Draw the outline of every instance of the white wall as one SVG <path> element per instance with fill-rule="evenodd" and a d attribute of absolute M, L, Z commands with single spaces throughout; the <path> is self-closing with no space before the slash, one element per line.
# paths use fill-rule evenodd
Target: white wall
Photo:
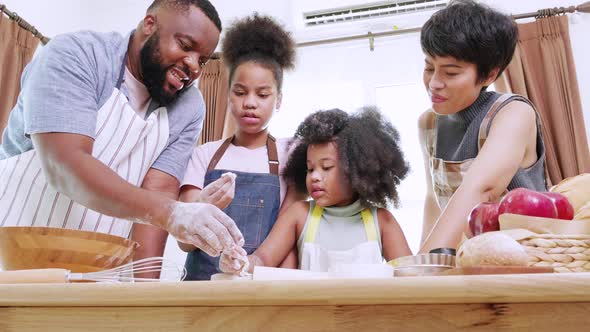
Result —
<path fill-rule="evenodd" d="M 56 0 L 48 1 L 26 0 L 2 0 L 8 9 L 17 13 L 34 26 L 43 34 L 49 37 L 62 33 L 79 30 L 116 31 L 124 34 L 135 28 L 145 14 L 146 10 L 152 2 L 151 0 Z M 255 11 L 273 16 L 290 28 L 292 19 L 290 8 L 290 1 L 252 0 L 245 1 L 225 0 L 212 0 L 220 15 L 223 24 L 226 28 L 234 19 L 250 14 Z"/>
<path fill-rule="evenodd" d="M 24 0 L 2 0 L 8 9 L 17 13 L 34 26 L 43 34 L 50 37 L 62 33 L 79 30 L 116 31 L 123 33 L 130 31 L 141 19 L 150 1 L 144 0 L 111 0 L 107 1 L 77 0 L 58 0 L 46 1 Z"/>
<path fill-rule="evenodd" d="M 25 0 L 3 0 L 9 9 L 18 13 L 48 37 L 61 33 L 83 29 L 90 29 L 102 31 L 117 31 L 125 33 L 133 29 L 142 18 L 151 0 L 104 0 L 100 1 L 84 0 L 59 0 L 47 1 Z M 228 26 L 235 18 L 249 14 L 255 10 L 276 17 L 289 28 L 295 28 L 300 22 L 300 13 L 294 11 L 309 10 L 315 4 L 317 8 L 325 8 L 349 5 L 357 0 L 286 0 L 282 1 L 262 0 L 237 1 L 233 0 L 212 0 L 221 15 L 224 25 Z M 590 93 L 586 87 L 590 86 L 590 45 L 587 41 L 587 31 L 590 31 L 590 15 L 572 14 L 571 36 L 587 128 L 590 128 Z M 566 6 L 577 4 L 577 0 L 529 0 L 525 1 L 503 0 L 482 0 L 490 5 L 507 13 L 515 13 L 533 12 L 540 8 Z M 305 72 L 307 67 L 313 69 L 316 63 L 320 63 L 320 68 L 326 61 L 322 52 L 332 47 L 318 47 L 313 51 L 301 50 L 301 54 L 305 52 L 310 55 L 301 55 L 297 72 Z M 350 68 L 351 64 L 346 64 L 346 57 L 338 56 L 328 62 L 332 67 L 345 66 L 341 68 Z M 286 82 L 294 91 L 300 87 L 305 91 L 305 84 L 301 84 L 301 80 L 294 78 L 292 83 Z M 374 102 L 374 92 L 368 91 L 364 98 L 370 98 Z M 396 61 L 407 61 L 396 55 Z M 406 69 L 394 74 L 404 73 L 411 71 Z M 381 69 L 372 73 L 384 73 Z M 355 62 L 356 67 L 363 62 Z"/>
<path fill-rule="evenodd" d="M 374 52 L 369 50 L 368 40 L 299 49 L 296 71 L 286 75 L 285 81 L 283 107 L 271 122 L 271 130 L 277 136 L 289 136 L 306 115 L 318 109 L 337 107 L 350 111 L 367 104 L 377 104 L 400 130 L 406 155 L 411 160 L 412 174 L 401 186 L 402 209 L 393 211 L 400 222 L 414 251 L 417 249 L 421 226 L 421 201 L 424 190 L 423 168 L 415 134 L 415 119 L 428 105 L 421 83 L 423 60 L 417 33 L 401 36 L 376 39 Z M 51 1 L 21 0 L 3 0 L 9 9 L 17 12 L 46 35 L 51 36 L 65 32 L 83 29 L 128 32 L 143 18 L 145 10 L 152 1 L 146 0 L 55 0 Z M 237 1 L 233 0 L 213 0 L 226 27 L 235 18 L 249 14 L 255 10 L 275 16 L 288 27 L 295 29 L 300 13 L 294 10 L 309 9 L 314 3 L 319 8 L 345 5 L 357 0 L 286 0 L 282 1 L 264 0 Z M 590 15 L 572 15 L 571 36 L 587 128 L 590 128 L 590 47 L 586 37 L 590 29 Z M 541 8 L 572 5 L 582 2 L 578 0 L 483 0 L 488 4 L 507 13 L 515 14 L 535 11 Z M 171 240 L 165 255 L 182 263 L 184 258 Z"/>

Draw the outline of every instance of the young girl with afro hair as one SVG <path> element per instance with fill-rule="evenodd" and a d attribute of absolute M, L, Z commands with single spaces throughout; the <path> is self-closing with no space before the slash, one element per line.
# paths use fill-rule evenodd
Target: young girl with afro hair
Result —
<path fill-rule="evenodd" d="M 187 202 L 199 201 L 215 204 L 234 220 L 244 237 L 243 248 L 236 248 L 245 254 L 253 252 L 267 236 L 281 211 L 298 198 L 294 190 L 288 193 L 286 182 L 279 177 L 279 167 L 286 163 L 288 139 L 276 140 L 268 133 L 268 125 L 274 113 L 280 108 L 282 94 L 283 70 L 293 68 L 295 59 L 295 46 L 290 34 L 271 18 L 255 14 L 237 21 L 227 30 L 222 45 L 222 60 L 229 70 L 228 110 L 237 126 L 235 134 L 230 138 L 204 144 L 195 149 L 188 166 L 181 189 L 180 200 Z M 180 248 L 188 253 L 185 265 L 187 269 L 187 280 L 209 280 L 212 275 L 218 273 L 219 257 L 212 257 L 203 251 L 192 246 L 179 242 Z M 296 255 L 292 253 L 291 258 L 285 262 L 285 267 L 296 267 Z"/>
<path fill-rule="evenodd" d="M 252 272 L 255 265 L 277 267 L 295 246 L 298 251 L 300 269 L 315 271 L 326 271 L 339 264 L 378 264 L 402 256 L 411 255 L 410 249 L 399 225 L 392 214 L 385 208 L 388 201 L 398 204 L 397 187 L 409 170 L 399 145 L 399 134 L 389 122 L 385 121 L 376 109 L 367 107 L 352 115 L 338 109 L 317 112 L 307 117 L 297 130 L 295 135 L 296 143 L 283 174 L 287 181 L 294 184 L 297 190 L 310 195 L 313 200 L 294 203 L 279 219 L 266 239 L 254 253 L 248 256 L 248 271 Z M 221 254 L 220 270 L 230 273 L 240 273 L 243 266 L 243 258 L 233 252 Z"/>

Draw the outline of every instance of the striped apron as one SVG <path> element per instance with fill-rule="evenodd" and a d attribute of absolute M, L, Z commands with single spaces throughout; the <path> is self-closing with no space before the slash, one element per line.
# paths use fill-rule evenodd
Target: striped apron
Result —
<path fill-rule="evenodd" d="M 436 157 L 437 128 L 436 115 L 433 111 L 429 111 L 425 128 L 420 128 L 420 134 L 424 137 L 429 158 L 429 163 L 432 180 L 433 189 L 438 205 L 442 212 L 452 196 L 462 183 L 463 179 L 474 159 L 469 159 L 461 161 L 448 161 Z M 503 107 L 510 102 L 516 100 L 525 102 L 531 106 L 536 111 L 531 102 L 527 99 L 518 95 L 508 94 L 502 94 L 494 103 L 488 111 L 480 125 L 478 137 L 478 151 L 480 151 L 487 138 L 493 118 L 498 112 Z M 537 112 L 537 120 L 539 124 L 540 118 Z M 536 127 L 540 130 L 540 124 Z"/>
<path fill-rule="evenodd" d="M 111 234 L 122 237 L 128 237 L 133 222 L 108 216 L 89 209 L 79 204 L 69 197 L 56 191 L 53 187 L 49 185 L 42 170 L 41 162 L 35 150 L 33 149 L 21 154 L 0 161 L 0 227 L 9 226 L 36 226 L 74 229 Z M 168 115 L 165 107 L 158 108 L 145 119 L 132 109 L 128 100 L 120 90 L 125 67 L 124 62 L 116 87 L 107 102 L 98 110 L 95 140 L 93 146 L 92 155 L 106 165 L 124 179 L 133 185 L 140 186 L 150 167 L 167 145 L 169 134 Z"/>

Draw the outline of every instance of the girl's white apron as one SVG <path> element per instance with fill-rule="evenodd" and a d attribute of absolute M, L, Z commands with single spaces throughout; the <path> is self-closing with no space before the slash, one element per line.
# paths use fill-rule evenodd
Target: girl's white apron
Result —
<path fill-rule="evenodd" d="M 329 250 L 320 246 L 315 240 L 323 210 L 320 206 L 316 205 L 313 210 L 306 231 L 300 254 L 300 269 L 318 272 L 326 272 L 340 265 L 355 264 L 379 264 L 383 263 L 383 259 L 381 249 L 377 237 L 377 233 L 373 216 L 370 209 L 364 209 L 361 214 L 367 238 L 367 242 L 359 244 L 348 250 Z"/>

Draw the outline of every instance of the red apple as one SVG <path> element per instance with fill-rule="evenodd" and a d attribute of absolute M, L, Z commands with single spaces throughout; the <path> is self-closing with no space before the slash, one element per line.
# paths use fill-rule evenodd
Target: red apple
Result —
<path fill-rule="evenodd" d="M 557 218 L 558 214 L 557 210 L 552 200 L 543 193 L 523 188 L 518 188 L 511 191 L 502 198 L 499 207 L 499 214 L 509 213 L 522 215 L 551 218 Z"/>
<path fill-rule="evenodd" d="M 474 237 L 482 233 L 499 230 L 499 222 L 498 218 L 499 214 L 499 203 L 494 203 L 482 202 L 474 207 L 471 212 L 468 219 L 470 229 Z"/>
<path fill-rule="evenodd" d="M 574 209 L 568 199 L 563 195 L 559 193 L 553 192 L 545 192 L 544 195 L 550 198 L 553 202 L 557 210 L 559 219 L 572 220 L 574 217 Z"/>

